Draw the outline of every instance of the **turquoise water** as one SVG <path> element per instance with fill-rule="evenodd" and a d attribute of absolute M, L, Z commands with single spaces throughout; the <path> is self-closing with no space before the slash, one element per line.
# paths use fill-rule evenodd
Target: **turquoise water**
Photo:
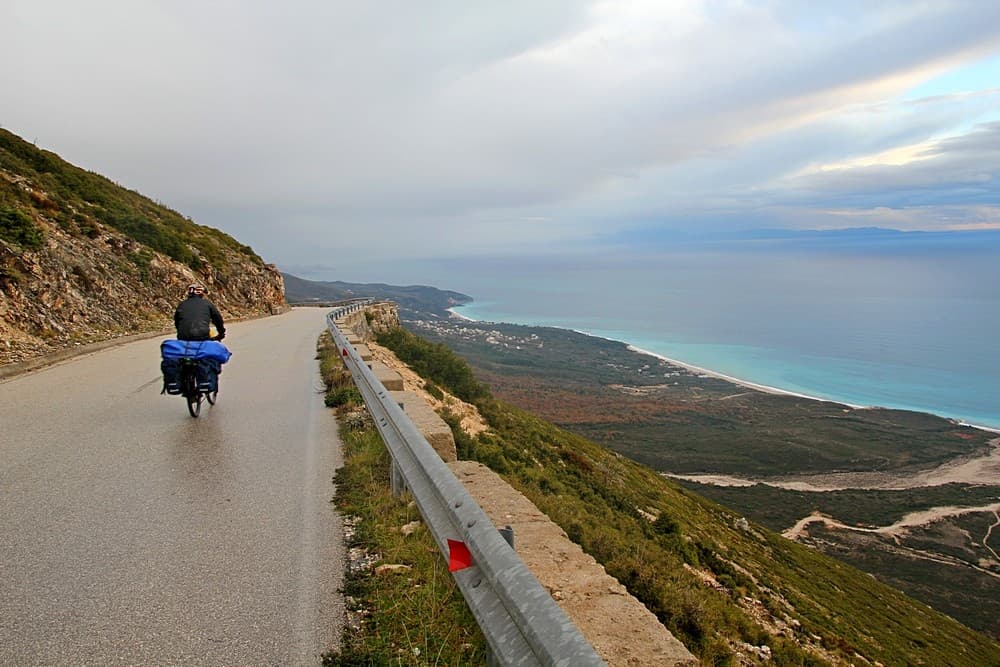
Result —
<path fill-rule="evenodd" d="M 855 249 L 834 253 L 797 249 L 756 248 L 752 251 L 719 250 L 537 259 L 499 259 L 437 263 L 434 285 L 470 294 L 476 301 L 455 311 L 471 319 L 568 328 L 624 342 L 659 355 L 739 379 L 800 394 L 858 405 L 891 407 L 925 411 L 979 425 L 1000 429 L 1000 264 L 993 253 L 860 251 Z"/>

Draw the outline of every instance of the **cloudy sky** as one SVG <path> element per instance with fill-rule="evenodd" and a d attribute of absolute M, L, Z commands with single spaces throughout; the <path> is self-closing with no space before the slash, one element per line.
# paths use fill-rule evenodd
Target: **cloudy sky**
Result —
<path fill-rule="evenodd" d="M 877 225 L 907 230 L 1000 228 L 1000 2 L 989 0 L 650 0 L 599 2 L 561 0 L 340 2 L 335 0 L 2 0 L 0 9 L 0 126 L 248 243 L 285 270 L 311 277 L 353 279 L 322 270 L 417 256 L 467 256 L 589 248 L 670 233 L 780 227 L 820 229 Z"/>

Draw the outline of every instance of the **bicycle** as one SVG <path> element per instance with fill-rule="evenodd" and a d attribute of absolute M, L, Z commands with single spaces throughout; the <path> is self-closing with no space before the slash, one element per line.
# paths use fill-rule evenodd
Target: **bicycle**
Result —
<path fill-rule="evenodd" d="M 191 358 L 181 358 L 179 380 L 181 394 L 186 400 L 190 415 L 195 418 L 199 417 L 203 399 L 213 406 L 216 402 L 218 393 L 218 379 L 216 378 L 214 390 L 206 390 L 199 385 L 198 376 L 198 370 L 199 364 L 198 360 Z"/>
<path fill-rule="evenodd" d="M 231 356 L 231 352 L 220 342 L 224 335 L 218 335 L 209 341 L 165 340 L 161 342 L 161 371 L 163 375 L 164 384 L 160 394 L 180 395 L 184 397 L 191 417 L 200 416 L 202 402 L 207 400 L 210 405 L 215 405 L 218 394 L 218 376 L 221 372 L 222 366 Z"/>

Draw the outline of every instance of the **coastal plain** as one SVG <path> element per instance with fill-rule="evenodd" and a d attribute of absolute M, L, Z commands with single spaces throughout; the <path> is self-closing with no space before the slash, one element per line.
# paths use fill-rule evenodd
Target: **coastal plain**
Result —
<path fill-rule="evenodd" d="M 1000 638 L 1000 476 L 1000 439 L 996 433 L 925 413 L 850 406 L 748 386 L 647 354 L 621 343 L 562 329 L 435 318 L 406 320 L 422 337 L 444 343 L 464 357 L 496 396 L 646 465 L 776 531 L 851 564 L 993 638 Z"/>

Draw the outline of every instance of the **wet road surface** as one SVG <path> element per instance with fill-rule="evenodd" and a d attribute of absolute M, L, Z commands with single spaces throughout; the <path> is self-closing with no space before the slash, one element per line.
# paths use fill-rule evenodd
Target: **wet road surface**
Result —
<path fill-rule="evenodd" d="M 340 519 L 330 502 L 334 489 L 331 479 L 341 458 L 334 417 L 323 405 L 314 345 L 324 326 L 325 310 L 303 308 L 284 315 L 231 325 L 225 342 L 235 354 L 221 376 L 218 405 L 203 407 L 200 419 L 189 417 L 182 397 L 160 395 L 159 338 L 115 347 L 0 383 L 0 665 L 315 665 L 340 639 L 343 556 Z"/>

